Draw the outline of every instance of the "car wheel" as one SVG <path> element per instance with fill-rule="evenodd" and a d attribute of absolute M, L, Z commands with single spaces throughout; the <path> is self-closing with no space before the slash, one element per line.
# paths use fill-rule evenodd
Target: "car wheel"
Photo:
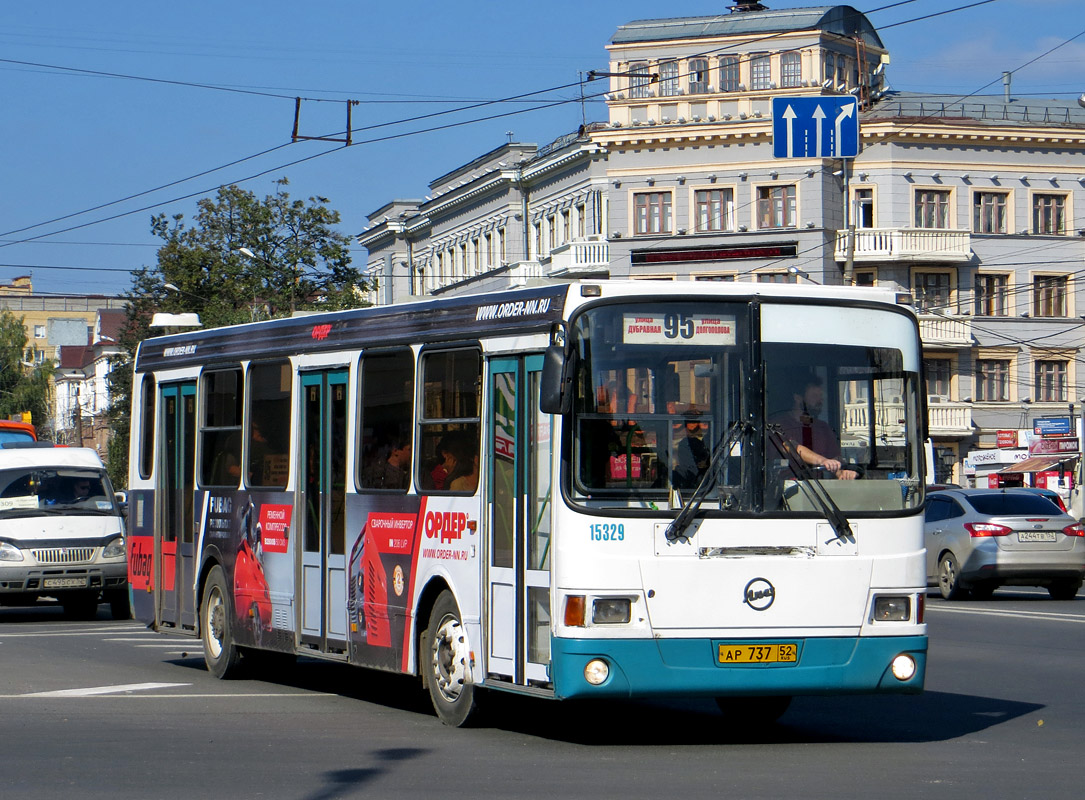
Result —
<path fill-rule="evenodd" d="M 962 599 L 967 592 L 960 586 L 958 562 L 953 554 L 947 551 L 940 558 L 938 568 L 938 583 L 941 596 L 947 600 L 953 600 Z"/>
<path fill-rule="evenodd" d="M 1047 589 L 1052 599 L 1057 600 L 1073 600 L 1076 596 L 1078 591 L 1082 585 L 1082 581 L 1072 580 L 1062 580 L 1050 584 Z"/>
<path fill-rule="evenodd" d="M 237 676 L 240 672 L 241 652 L 234 642 L 232 631 L 233 620 L 223 572 L 220 566 L 216 566 L 210 572 L 204 588 L 201 610 L 200 624 L 204 650 L 204 658 L 208 669 L 216 678 L 227 679 Z"/>
<path fill-rule="evenodd" d="M 720 710 L 733 725 L 745 728 L 756 728 L 770 725 L 778 720 L 788 709 L 792 700 L 792 696 L 768 696 L 734 697 L 725 696 L 716 698 L 716 702 Z"/>
<path fill-rule="evenodd" d="M 430 614 L 428 628 L 423 632 L 421 649 L 425 683 L 435 711 L 443 723 L 455 727 L 465 726 L 477 712 L 476 689 L 471 677 L 470 647 L 457 605 L 451 593 L 446 590 L 439 595 Z"/>

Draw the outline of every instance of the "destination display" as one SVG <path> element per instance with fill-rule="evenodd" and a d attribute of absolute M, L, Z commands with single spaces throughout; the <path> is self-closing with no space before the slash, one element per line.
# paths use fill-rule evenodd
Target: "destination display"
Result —
<path fill-rule="evenodd" d="M 736 344 L 735 321 L 734 316 L 702 315 L 672 312 L 657 314 L 649 312 L 623 314 L 623 342 L 627 344 L 649 345 L 672 344 L 707 346 L 730 346 Z"/>

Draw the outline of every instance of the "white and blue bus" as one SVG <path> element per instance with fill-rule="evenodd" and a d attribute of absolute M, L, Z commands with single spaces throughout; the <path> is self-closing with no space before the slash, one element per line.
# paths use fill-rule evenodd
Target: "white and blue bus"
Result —
<path fill-rule="evenodd" d="M 208 670 L 222 678 L 296 654 L 421 676 L 441 720 L 459 726 L 499 690 L 556 698 L 711 697 L 749 721 L 778 717 L 793 695 L 922 691 L 927 647 L 922 526 L 925 428 L 917 318 L 901 296 L 879 289 L 725 283 L 689 285 L 605 281 L 560 284 L 275 320 L 145 340 L 135 358 L 129 492 L 129 567 L 136 616 L 157 629 L 202 637 Z"/>

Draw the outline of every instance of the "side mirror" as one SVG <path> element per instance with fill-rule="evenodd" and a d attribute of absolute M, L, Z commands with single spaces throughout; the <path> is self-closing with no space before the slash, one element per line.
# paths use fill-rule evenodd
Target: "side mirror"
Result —
<path fill-rule="evenodd" d="M 549 414 L 562 414 L 570 411 L 572 398 L 570 361 L 566 359 L 563 345 L 552 345 L 545 350 L 540 389 L 540 411 Z"/>

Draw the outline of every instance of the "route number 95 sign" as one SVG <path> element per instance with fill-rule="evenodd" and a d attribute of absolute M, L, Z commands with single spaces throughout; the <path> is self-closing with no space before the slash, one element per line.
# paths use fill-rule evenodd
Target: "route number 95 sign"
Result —
<path fill-rule="evenodd" d="M 714 316 L 670 312 L 661 314 L 644 313 L 623 315 L 623 341 L 627 344 L 657 345 L 662 344 L 683 344 L 703 346 L 727 346 L 736 344 L 734 317 Z"/>

